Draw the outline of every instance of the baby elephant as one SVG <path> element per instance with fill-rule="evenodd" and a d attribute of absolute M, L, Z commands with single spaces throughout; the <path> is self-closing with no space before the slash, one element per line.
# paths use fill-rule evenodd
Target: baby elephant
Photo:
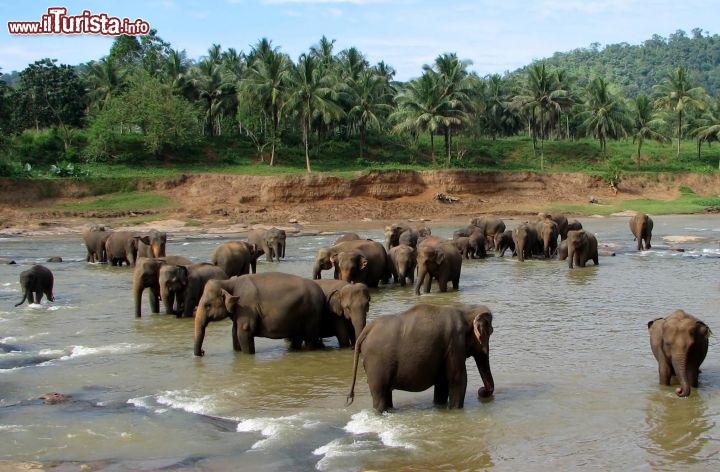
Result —
<path fill-rule="evenodd" d="M 44 293 L 49 301 L 54 301 L 53 291 L 54 277 L 51 270 L 41 265 L 33 265 L 30 269 L 23 271 L 20 275 L 20 284 L 23 291 L 23 299 L 15 305 L 16 307 L 22 304 L 27 300 L 29 304 L 40 303 Z"/>
<path fill-rule="evenodd" d="M 681 386 L 676 389 L 676 394 L 681 397 L 690 396 L 691 386 L 697 388 L 699 369 L 706 356 L 708 348 L 708 339 L 711 333 L 708 325 L 682 310 L 677 310 L 667 318 L 659 318 L 648 322 L 651 348 L 658 363 L 659 381 L 663 385 L 670 385 L 670 378 L 675 374 Z"/>

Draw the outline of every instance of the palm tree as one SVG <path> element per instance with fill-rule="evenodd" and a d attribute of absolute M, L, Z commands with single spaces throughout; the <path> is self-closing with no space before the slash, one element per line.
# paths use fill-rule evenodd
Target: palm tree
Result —
<path fill-rule="evenodd" d="M 573 97 L 559 80 L 556 73 L 552 73 L 546 69 L 545 63 L 536 63 L 529 66 L 524 91 L 513 99 L 517 107 L 526 110 L 528 117 L 528 124 L 532 135 L 534 152 L 538 133 L 541 141 L 540 157 L 541 161 L 541 170 L 544 170 L 544 139 L 547 133 L 546 114 L 550 111 L 558 112 L 569 109 L 574 102 Z M 539 113 L 539 122 L 536 118 Z"/>
<path fill-rule="evenodd" d="M 650 139 L 655 140 L 661 143 L 666 143 L 670 141 L 670 138 L 655 130 L 664 124 L 664 121 L 655 117 L 655 110 L 651 101 L 646 95 L 640 94 L 632 101 L 634 118 L 632 127 L 633 143 L 637 142 L 637 159 L 639 164 L 641 153 L 641 149 L 645 139 Z"/>
<path fill-rule="evenodd" d="M 336 103 L 337 93 L 331 86 L 332 77 L 323 73 L 319 67 L 319 61 L 310 55 L 302 54 L 295 65 L 290 70 L 290 82 L 287 100 L 283 106 L 298 113 L 301 122 L 307 172 L 311 172 L 309 153 L 309 142 L 311 131 L 311 126 L 313 118 L 320 118 L 327 123 L 333 118 L 339 118 L 344 114 L 343 109 Z"/>
<path fill-rule="evenodd" d="M 717 99 L 714 105 L 708 108 L 699 121 L 701 125 L 692 132 L 697 137 L 697 147 L 698 159 L 700 156 L 700 152 L 702 143 L 705 142 L 720 141 L 720 99 Z M 720 169 L 720 161 L 719 159 L 718 169 Z"/>
<path fill-rule="evenodd" d="M 171 49 L 163 67 L 163 73 L 164 81 L 170 84 L 175 92 L 185 95 L 189 95 L 189 89 L 187 77 L 187 73 L 192 64 L 187 58 L 185 51 L 180 51 L 173 49 Z"/>
<path fill-rule="evenodd" d="M 627 137 L 627 115 L 622 102 L 610 92 L 608 83 L 604 78 L 598 77 L 589 82 L 586 92 L 588 97 L 584 107 L 586 109 L 581 113 L 582 127 L 586 132 L 599 140 L 602 154 L 605 156 L 607 152 L 607 138 Z"/>
<path fill-rule="evenodd" d="M 251 52 L 252 61 L 248 71 L 247 83 L 251 94 L 255 95 L 265 111 L 270 117 L 272 124 L 271 150 L 270 165 L 273 166 L 275 162 L 276 147 L 281 116 L 281 110 L 287 94 L 288 81 L 291 69 L 291 62 L 287 55 L 280 52 L 278 47 L 273 48 L 268 40 L 261 40 Z"/>
<path fill-rule="evenodd" d="M 702 87 L 697 87 L 692 85 L 685 68 L 681 66 L 676 71 L 668 73 L 661 83 L 654 86 L 652 90 L 656 93 L 655 107 L 675 112 L 677 116 L 677 136 L 678 140 L 677 147 L 677 156 L 679 157 L 681 144 L 683 125 L 683 120 L 686 108 L 693 107 L 703 109 L 705 105 L 703 99 L 705 92 Z"/>
<path fill-rule="evenodd" d="M 225 71 L 220 63 L 213 60 L 211 55 L 193 66 L 188 72 L 189 82 L 192 86 L 196 97 L 200 100 L 203 117 L 203 134 L 211 136 L 222 134 L 222 117 L 227 116 L 234 116 L 237 105 L 236 90 L 233 77 Z"/>
<path fill-rule="evenodd" d="M 358 77 L 350 83 L 348 96 L 351 106 L 348 112 L 348 116 L 354 124 L 358 127 L 360 136 L 360 155 L 362 158 L 366 140 L 366 133 L 368 128 L 380 129 L 381 125 L 381 119 L 386 116 L 393 110 L 389 103 L 391 96 L 385 91 L 386 79 L 371 69 L 360 72 Z"/>
<path fill-rule="evenodd" d="M 84 77 L 89 87 L 88 91 L 90 107 L 102 111 L 107 103 L 125 87 L 125 81 L 127 74 L 127 69 L 122 66 L 119 60 L 106 56 L 99 60 L 90 62 L 84 70 Z"/>

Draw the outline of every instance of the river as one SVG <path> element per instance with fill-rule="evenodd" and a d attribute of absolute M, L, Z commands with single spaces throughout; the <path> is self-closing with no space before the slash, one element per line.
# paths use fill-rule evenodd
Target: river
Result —
<path fill-rule="evenodd" d="M 529 471 L 562 470 L 720 470 L 720 350 L 713 336 L 697 389 L 686 399 L 676 398 L 673 387 L 658 386 L 657 365 L 650 350 L 646 322 L 681 308 L 699 317 L 720 335 L 720 216 L 654 216 L 653 250 L 637 253 L 626 217 L 582 218 L 581 222 L 617 255 L 600 257 L 600 265 L 569 270 L 566 262 L 534 260 L 521 263 L 509 257 L 464 261 L 459 291 L 414 295 L 411 287 L 385 286 L 373 290 L 369 318 L 405 310 L 415 303 L 486 303 L 494 313 L 494 332 L 490 340 L 490 360 L 497 390 L 489 401 L 479 401 L 475 393 L 482 384 L 472 359 L 467 360 L 468 386 L 464 410 L 448 410 L 432 406 L 432 390 L 416 393 L 394 391 L 395 410 L 382 415 L 375 413 L 361 366 L 353 405 L 344 406 L 351 379 L 352 350 L 335 348 L 331 341 L 325 350 L 292 352 L 282 340 L 256 339 L 256 356 L 233 353 L 228 320 L 209 324 L 202 358 L 192 356 L 193 320 L 150 313 L 143 299 L 143 318 L 133 318 L 130 269 L 85 263 L 85 248 L 80 237 L 12 237 L 0 239 L 0 256 L 15 259 L 19 265 L 0 265 L 0 344 L 6 346 L 0 353 L 0 461 L 62 464 L 96 470 L 250 470 L 255 471 L 466 470 Z M 276 270 L 310 277 L 317 248 L 332 244 L 338 234 L 288 237 L 287 259 L 276 264 L 259 260 L 258 272 Z M 55 273 L 55 302 L 13 307 L 21 298 L 18 274 L 33 263 L 43 263 Z M 223 237 L 171 235 L 166 252 L 206 261 Z M 70 402 L 49 405 L 38 398 L 48 392 L 71 394 Z M 450 237 L 455 227 L 432 227 L 434 234 Z M 360 234 L 382 241 L 382 227 Z M 693 236 L 680 243 L 668 243 L 670 236 Z M 61 264 L 43 262 L 55 254 L 65 259 Z M 509 229 L 519 222 L 506 219 Z"/>

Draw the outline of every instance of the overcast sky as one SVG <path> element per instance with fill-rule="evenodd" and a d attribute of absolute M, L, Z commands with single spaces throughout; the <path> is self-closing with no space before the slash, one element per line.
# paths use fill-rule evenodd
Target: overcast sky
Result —
<path fill-rule="evenodd" d="M 3 20 L 3 31 L 0 37 L 0 71 L 23 70 L 28 64 L 45 57 L 57 59 L 59 63 L 74 65 L 100 58 L 108 54 L 113 38 L 96 34 L 11 35 L 8 31 L 7 21 L 40 21 L 50 6 L 66 6 L 69 15 L 81 15 L 84 10 L 113 17 L 144 20 L 176 49 L 186 51 L 189 58 L 198 60 L 214 44 L 246 52 L 261 38 L 266 37 L 295 60 L 324 35 L 335 40 L 335 52 L 354 46 L 373 64 L 382 60 L 396 69 L 398 80 L 407 80 L 421 74 L 423 64 L 431 64 L 438 55 L 451 51 L 473 63 L 470 69 L 481 75 L 510 71 L 556 52 L 588 47 L 592 43 L 603 45 L 619 43 L 639 44 L 657 34 L 665 38 L 681 29 L 690 36 L 693 28 L 700 28 L 707 34 L 717 34 L 720 5 L 716 0 L 498 0 L 462 1 L 388 0 L 153 0 L 36 2 L 38 1 L 0 1 L 0 16 Z"/>

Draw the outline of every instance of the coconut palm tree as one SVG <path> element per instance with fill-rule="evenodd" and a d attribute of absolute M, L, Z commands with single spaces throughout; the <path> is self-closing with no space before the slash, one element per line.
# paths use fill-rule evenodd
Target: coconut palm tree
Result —
<path fill-rule="evenodd" d="M 361 71 L 356 79 L 351 81 L 348 88 L 348 102 L 350 106 L 348 116 L 353 124 L 358 128 L 360 136 L 360 156 L 362 157 L 366 142 L 366 135 L 369 128 L 379 129 L 381 125 L 381 120 L 392 111 L 392 107 L 389 103 L 392 97 L 386 91 L 386 77 L 377 74 L 374 69 Z"/>
<path fill-rule="evenodd" d="M 677 119 L 677 156 L 679 157 L 681 145 L 683 126 L 683 121 L 686 109 L 692 107 L 703 109 L 705 106 L 704 100 L 705 92 L 702 87 L 693 86 L 685 68 L 681 66 L 676 70 L 667 74 L 667 76 L 658 84 L 652 88 L 656 96 L 655 103 L 655 108 L 665 109 L 676 113 Z"/>
<path fill-rule="evenodd" d="M 586 90 L 587 98 L 584 109 L 580 116 L 583 121 L 581 126 L 586 132 L 599 140 L 602 154 L 605 156 L 607 152 L 607 138 L 615 139 L 627 136 L 628 122 L 628 116 L 622 102 L 611 93 L 608 83 L 604 78 L 596 77 L 589 84 Z"/>
<path fill-rule="evenodd" d="M 193 88 L 193 93 L 200 102 L 202 112 L 203 134 L 210 136 L 222 135 L 222 117 L 227 116 L 234 116 L 237 105 L 236 88 L 233 77 L 223 67 L 221 63 L 214 60 L 212 55 L 200 61 L 191 68 L 188 73 L 189 82 Z M 219 62 L 219 54 L 217 57 Z"/>
<path fill-rule="evenodd" d="M 272 47 L 270 42 L 262 39 L 253 49 L 250 55 L 252 59 L 248 71 L 246 82 L 249 93 L 255 96 L 264 109 L 265 113 L 270 117 L 272 128 L 270 165 L 274 166 L 276 154 L 276 147 L 281 117 L 281 110 L 287 95 L 288 83 L 292 65 L 288 56 L 280 51 L 278 47 Z"/>
<path fill-rule="evenodd" d="M 637 143 L 637 158 L 639 163 L 641 155 L 641 149 L 645 139 L 649 139 L 664 143 L 670 142 L 669 138 L 656 130 L 661 127 L 666 123 L 661 119 L 656 117 L 655 110 L 651 101 L 646 95 L 640 93 L 632 102 L 632 106 L 633 122 L 631 130 L 633 141 Z"/>
<path fill-rule="evenodd" d="M 701 146 L 703 142 L 720 142 L 720 99 L 717 99 L 714 105 L 709 107 L 702 116 L 699 121 L 700 126 L 696 128 L 693 132 L 697 139 L 697 147 L 698 159 L 700 156 Z M 720 162 L 719 160 L 718 168 L 720 169 Z"/>
<path fill-rule="evenodd" d="M 102 111 L 107 103 L 115 96 L 120 93 L 126 85 L 125 80 L 127 76 L 127 69 L 121 65 L 120 61 L 109 56 L 107 56 L 97 61 L 91 61 L 83 70 L 84 79 L 88 86 L 89 107 L 98 111 Z"/>
<path fill-rule="evenodd" d="M 312 121 L 316 118 L 322 119 L 327 124 L 331 119 L 343 116 L 344 112 L 337 102 L 337 93 L 332 86 L 332 77 L 322 72 L 319 66 L 320 62 L 312 56 L 307 54 L 302 54 L 295 65 L 290 70 L 288 96 L 283 108 L 294 111 L 299 117 L 301 122 L 303 141 L 304 146 L 307 172 L 311 172 L 309 153 L 309 143 Z"/>

